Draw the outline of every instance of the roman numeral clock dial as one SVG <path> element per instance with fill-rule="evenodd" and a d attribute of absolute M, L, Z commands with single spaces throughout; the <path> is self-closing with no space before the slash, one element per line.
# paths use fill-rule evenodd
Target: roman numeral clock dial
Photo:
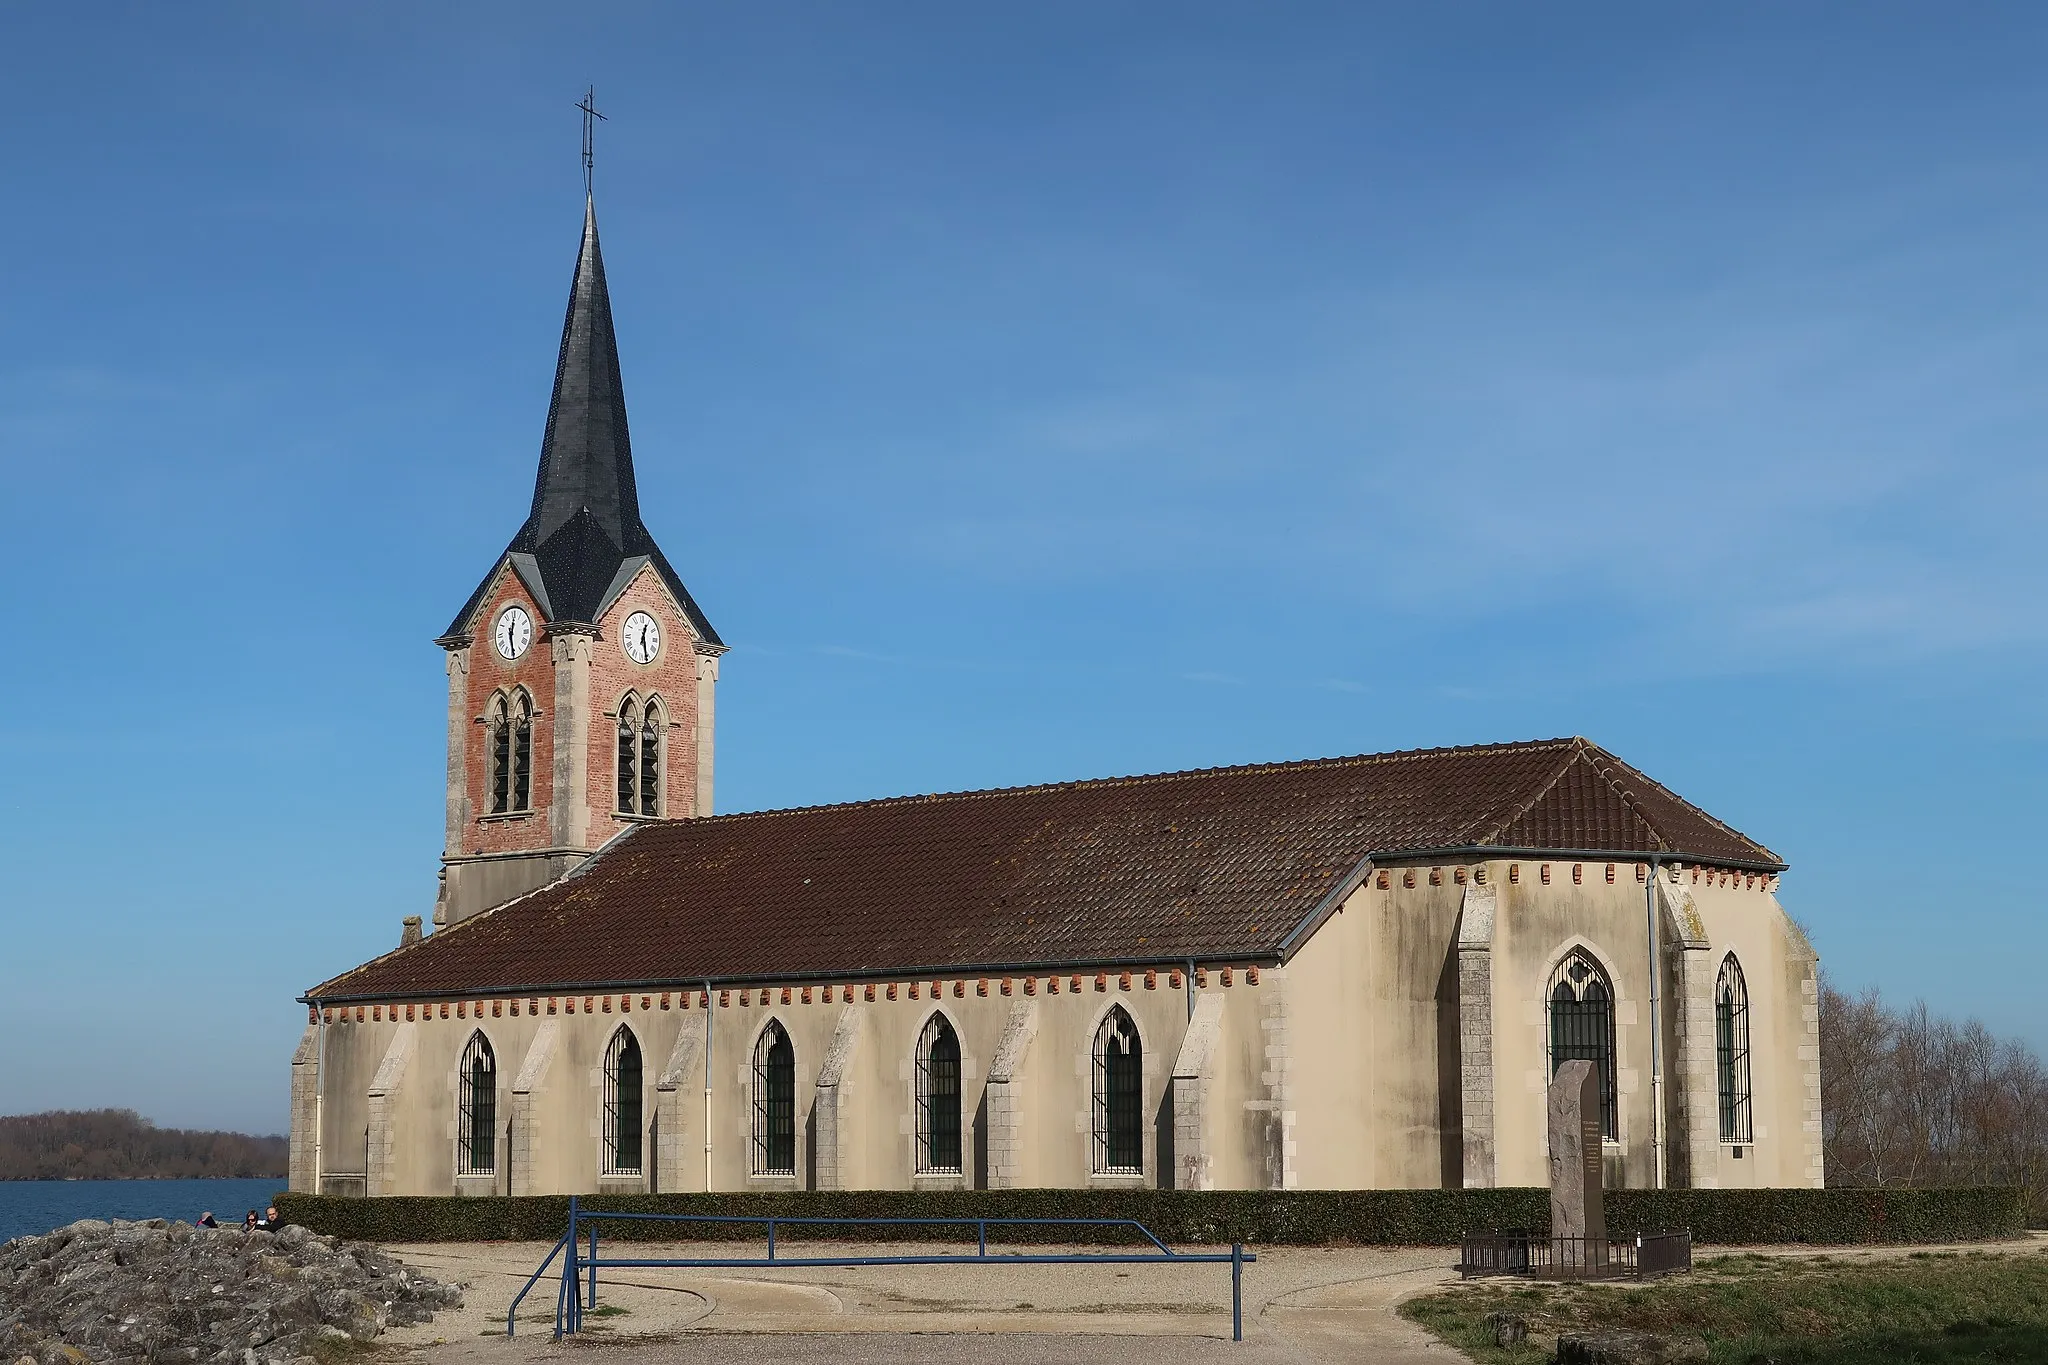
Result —
<path fill-rule="evenodd" d="M 494 631 L 494 642 L 498 653 L 508 662 L 518 659 L 530 645 L 533 631 L 530 615 L 522 607 L 514 605 L 506 609 L 499 618 Z"/>
<path fill-rule="evenodd" d="M 661 632 L 659 624 L 651 615 L 643 611 L 635 611 L 627 617 L 622 627 L 622 645 L 629 658 L 642 665 L 651 663 L 658 654 L 661 646 Z"/>

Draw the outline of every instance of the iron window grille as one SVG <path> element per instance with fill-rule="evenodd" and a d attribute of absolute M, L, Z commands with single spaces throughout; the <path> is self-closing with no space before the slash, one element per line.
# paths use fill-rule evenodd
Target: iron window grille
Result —
<path fill-rule="evenodd" d="M 1562 968 L 1550 996 L 1550 1044 L 1552 1076 L 1565 1061 L 1584 1060 L 1592 1063 L 1599 1081 L 1603 1138 L 1612 1142 L 1619 1138 L 1614 1030 L 1613 990 L 1603 971 L 1583 954 L 1574 953 Z"/>
<path fill-rule="evenodd" d="M 1099 1174 L 1137 1174 L 1142 1172 L 1142 1045 L 1134 1021 L 1121 1006 L 1113 1006 L 1102 1022 L 1095 1037 L 1093 1052 L 1093 1169 Z"/>
<path fill-rule="evenodd" d="M 489 1175 L 495 1173 L 496 1079 L 494 1050 L 480 1029 L 472 1035 L 462 1056 L 459 1073 L 458 1118 L 458 1172 L 464 1175 Z"/>
<path fill-rule="evenodd" d="M 916 1096 L 917 1169 L 919 1173 L 956 1174 L 962 1170 L 962 1080 L 961 1051 L 957 1034 L 944 1015 L 935 1013 L 920 1035 L 916 1058 Z"/>
<path fill-rule="evenodd" d="M 1720 1140 L 1725 1143 L 1746 1144 L 1752 1141 L 1752 1100 L 1748 1006 L 1746 984 L 1737 959 L 1731 952 L 1724 960 L 1716 986 L 1715 1007 Z"/>
<path fill-rule="evenodd" d="M 795 1080 L 794 1049 L 786 1032 L 778 1022 L 771 1020 L 758 1038 L 753 1059 L 751 1169 L 755 1175 L 795 1175 Z"/>
<path fill-rule="evenodd" d="M 642 1171 L 642 1118 L 643 1112 L 642 1057 L 639 1045 L 629 1027 L 620 1026 L 607 1049 L 604 1070 L 604 1175 L 639 1175 Z"/>

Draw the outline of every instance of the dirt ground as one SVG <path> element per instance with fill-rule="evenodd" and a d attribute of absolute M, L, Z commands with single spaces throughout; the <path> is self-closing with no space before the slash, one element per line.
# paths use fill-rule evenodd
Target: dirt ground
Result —
<path fill-rule="evenodd" d="M 713 1337 L 717 1359 L 737 1365 L 943 1361 L 969 1365 L 1124 1361 L 1143 1337 L 1172 1351 L 1176 1365 L 1309 1365 L 1366 1359 L 1391 1365 L 1444 1365 L 1464 1358 L 1394 1311 L 1403 1300 L 1455 1281 L 1455 1251 L 1447 1248 L 1266 1248 L 1244 1272 L 1245 1342 L 1231 1342 L 1229 1265 L 1019 1266 L 992 1265 L 718 1270 L 639 1268 L 601 1271 L 599 1305 L 581 1338 L 553 1341 L 554 1280 L 543 1280 L 521 1305 L 514 1338 L 505 1337 L 505 1309 L 549 1248 L 541 1243 L 442 1244 L 392 1246 L 409 1265 L 468 1286 L 465 1308 L 440 1314 L 433 1324 L 392 1332 L 386 1342 L 422 1365 L 502 1365 L 575 1358 L 629 1365 L 703 1359 Z M 960 1251 L 957 1246 L 805 1244 L 785 1254 L 893 1255 Z M 1880 1259 L 1926 1249 L 1777 1247 L 1705 1249 Z M 646 1257 L 758 1254 L 758 1248 L 636 1245 L 629 1254 Z"/>

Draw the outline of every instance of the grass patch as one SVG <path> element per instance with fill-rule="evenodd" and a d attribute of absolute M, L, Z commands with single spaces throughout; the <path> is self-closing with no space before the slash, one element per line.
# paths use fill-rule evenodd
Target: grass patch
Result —
<path fill-rule="evenodd" d="M 585 1309 L 584 1318 L 608 1318 L 626 1315 L 631 1311 L 619 1305 L 609 1303 L 600 1303 L 597 1307 Z"/>
<path fill-rule="evenodd" d="M 2005 1362 L 2048 1365 L 2048 1253 L 1917 1253 L 1907 1258 L 1871 1262 L 1736 1255 L 1700 1261 L 1692 1273 L 1642 1285 L 1573 1285 L 1494 1280 L 1479 1282 L 1407 1302 L 1401 1313 L 1479 1361 L 1531 1364 L 1551 1357 L 1558 1334 L 1580 1328 L 1611 1327 L 1705 1340 L 1714 1365 L 1746 1365 L 1763 1359 L 1785 1365 L 1892 1365 L 1896 1362 Z M 1518 1313 L 1530 1323 L 1530 1340 L 1513 1349 L 1496 1348 L 1483 1319 L 1495 1310 Z"/>

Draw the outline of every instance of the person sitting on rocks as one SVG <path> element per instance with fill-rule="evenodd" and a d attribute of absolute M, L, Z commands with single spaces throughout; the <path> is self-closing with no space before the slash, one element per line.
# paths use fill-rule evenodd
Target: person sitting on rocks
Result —
<path fill-rule="evenodd" d="M 216 1229 L 220 1226 L 214 1215 L 209 1211 L 204 1211 L 196 1222 L 194 1227 Z"/>
<path fill-rule="evenodd" d="M 257 1230 L 259 1219 L 256 1211 L 252 1208 L 247 1213 L 243 1224 L 245 1232 Z"/>
<path fill-rule="evenodd" d="M 275 1206 L 266 1206 L 265 1212 L 255 1225 L 257 1229 L 275 1232 L 281 1229 L 284 1224 Z"/>

